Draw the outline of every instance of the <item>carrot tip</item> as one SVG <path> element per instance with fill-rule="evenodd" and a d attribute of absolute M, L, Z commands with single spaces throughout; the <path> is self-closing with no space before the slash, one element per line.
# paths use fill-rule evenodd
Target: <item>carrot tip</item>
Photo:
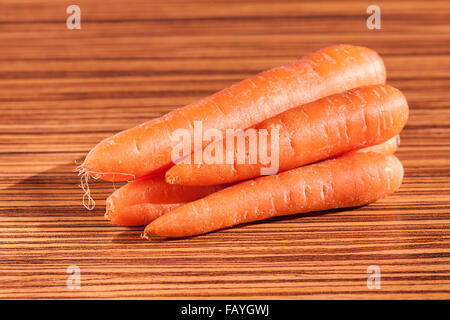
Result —
<path fill-rule="evenodd" d="M 141 234 L 141 238 L 146 240 L 150 240 L 150 236 L 144 232 L 144 233 Z"/>
<path fill-rule="evenodd" d="M 111 214 L 114 210 L 114 207 L 112 201 L 108 198 L 106 201 L 106 211 L 104 216 L 105 218 L 106 219 L 111 221 Z"/>
<path fill-rule="evenodd" d="M 131 178 L 131 180 L 126 180 L 129 181 L 133 180 L 136 178 L 134 174 L 121 173 L 117 172 L 108 172 L 102 173 L 93 171 L 89 171 L 84 168 L 82 164 L 75 168 L 73 172 L 78 172 L 78 175 L 81 176 L 81 181 L 80 186 L 84 192 L 82 202 L 84 207 L 90 211 L 92 211 L 95 207 L 95 202 L 91 195 L 90 189 L 88 184 L 89 178 L 93 178 L 95 180 L 101 179 L 103 175 L 113 175 L 113 177 L 116 175 L 123 175 Z"/>
<path fill-rule="evenodd" d="M 396 138 L 396 146 L 399 147 L 401 142 L 400 135 L 397 135 Z"/>

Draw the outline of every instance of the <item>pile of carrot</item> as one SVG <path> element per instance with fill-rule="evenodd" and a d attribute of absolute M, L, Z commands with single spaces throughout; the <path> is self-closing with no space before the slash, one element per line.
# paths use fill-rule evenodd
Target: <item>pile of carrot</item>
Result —
<path fill-rule="evenodd" d="M 277 216 L 366 205 L 391 194 L 400 187 L 403 177 L 403 166 L 393 154 L 399 145 L 399 134 L 405 125 L 408 117 L 408 105 L 404 96 L 398 89 L 385 84 L 386 73 L 383 61 L 377 53 L 367 48 L 349 45 L 337 45 L 320 50 L 284 66 L 269 70 L 235 84 L 206 98 L 103 140 L 90 151 L 78 171 L 81 176 L 88 208 L 93 208 L 87 185 L 89 178 L 129 182 L 107 197 L 105 217 L 115 224 L 125 226 L 147 225 L 143 236 L 183 237 L 201 234 L 249 222 Z M 194 121 L 202 121 L 202 130 L 217 129 L 222 138 L 192 146 L 190 150 L 224 147 L 228 129 L 243 131 L 250 128 L 268 132 L 268 141 L 273 138 L 271 129 L 277 128 L 278 150 L 278 171 L 273 174 L 260 176 L 268 165 L 259 160 L 252 162 L 248 153 L 244 153 L 244 159 L 240 158 L 240 145 L 236 145 L 230 154 L 232 161 L 224 164 L 196 163 L 193 155 L 174 160 L 172 152 L 176 144 L 171 135 L 176 129 L 183 129 L 194 136 Z M 261 148 L 259 139 L 255 148 Z"/>

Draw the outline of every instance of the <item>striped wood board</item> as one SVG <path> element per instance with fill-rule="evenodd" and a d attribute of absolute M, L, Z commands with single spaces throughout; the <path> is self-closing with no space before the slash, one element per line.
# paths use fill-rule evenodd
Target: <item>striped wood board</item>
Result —
<path fill-rule="evenodd" d="M 66 8 L 72 1 L 50 0 L 3 0 L 0 12 L 0 298 L 289 298 L 352 298 L 369 299 L 450 298 L 450 98 L 450 3 L 446 1 L 376 1 L 381 8 L 382 30 L 370 30 L 366 28 L 367 1 L 194 1 L 119 0 L 77 1 L 82 11 L 81 30 L 67 30 L 66 25 Z M 140 238 L 142 228 L 115 227 L 103 219 L 104 200 L 114 189 L 113 184 L 97 182 L 91 185 L 97 205 L 92 213 L 82 207 L 79 179 L 72 171 L 92 146 L 102 138 L 196 100 L 262 70 L 284 64 L 314 50 L 337 43 L 349 43 L 367 46 L 377 50 L 385 60 L 389 83 L 403 90 L 410 103 L 410 120 L 401 135 L 402 144 L 397 156 L 403 161 L 406 171 L 403 185 L 397 193 L 377 203 L 362 208 L 275 219 L 187 239 L 166 241 L 159 240 L 145 241 Z M 77 265 L 82 273 L 80 290 L 66 287 L 67 267 Z M 372 265 L 380 266 L 381 288 L 369 290 L 367 268 Z"/>

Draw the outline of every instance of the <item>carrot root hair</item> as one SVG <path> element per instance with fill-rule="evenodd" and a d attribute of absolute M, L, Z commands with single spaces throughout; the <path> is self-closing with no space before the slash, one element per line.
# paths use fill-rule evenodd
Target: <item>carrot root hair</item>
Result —
<path fill-rule="evenodd" d="M 75 170 L 78 174 L 80 177 L 80 186 L 84 192 L 82 200 L 83 207 L 84 206 L 87 210 L 92 211 L 95 207 L 95 202 L 91 195 L 90 189 L 88 181 L 91 176 L 89 172 L 86 172 L 82 166 L 78 166 Z"/>
<path fill-rule="evenodd" d="M 84 167 L 81 165 L 73 170 L 81 177 L 80 186 L 84 193 L 83 195 L 82 202 L 83 205 L 87 210 L 92 211 L 95 207 L 95 202 L 91 195 L 89 184 L 89 179 L 92 178 L 96 180 L 100 179 L 104 175 L 123 175 L 131 177 L 131 180 L 128 180 L 128 182 L 135 179 L 135 175 L 131 174 L 122 173 L 116 172 L 102 172 L 86 171 Z"/>

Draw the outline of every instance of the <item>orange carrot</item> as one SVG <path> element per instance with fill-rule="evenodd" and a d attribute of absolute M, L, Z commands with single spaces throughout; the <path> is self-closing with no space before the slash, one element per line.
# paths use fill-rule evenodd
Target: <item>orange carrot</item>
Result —
<path fill-rule="evenodd" d="M 270 217 L 364 205 L 375 201 L 392 193 L 400 186 L 403 176 L 403 168 L 400 162 L 395 156 L 369 152 L 356 153 L 298 168 L 275 175 L 262 177 L 240 183 L 217 192 L 197 201 L 191 202 L 172 211 L 160 217 L 148 225 L 144 232 L 144 236 L 181 237 L 196 235 L 248 222 L 266 219 Z"/>
<path fill-rule="evenodd" d="M 84 162 L 78 169 L 83 176 L 115 181 L 131 180 L 172 164 L 171 153 L 173 148 L 178 143 L 170 138 L 175 129 L 186 129 L 193 135 L 193 121 L 202 120 L 203 132 L 211 128 L 221 130 L 223 134 L 226 129 L 241 130 L 252 126 L 293 107 L 313 101 L 322 97 L 365 85 L 385 83 L 385 70 L 383 62 L 377 53 L 367 48 L 348 45 L 338 45 L 323 49 L 284 66 L 267 71 L 242 81 L 213 95 L 174 111 L 166 115 L 121 132 L 100 142 L 89 152 Z"/>
<path fill-rule="evenodd" d="M 180 186 L 168 184 L 164 179 L 164 175 L 159 174 L 155 176 L 147 176 L 136 180 L 125 185 L 118 189 L 109 196 L 106 201 L 106 212 L 105 217 L 115 224 L 125 226 L 133 226 L 146 225 L 158 217 L 188 202 L 196 200 L 224 188 L 224 186 L 210 186 L 200 187 Z"/>
<path fill-rule="evenodd" d="M 194 187 L 173 185 L 166 183 L 162 174 L 155 177 L 144 177 L 129 183 L 123 186 L 110 195 L 106 201 L 106 212 L 105 217 L 115 224 L 125 226 L 135 226 L 146 225 L 160 216 L 167 213 L 180 206 L 208 195 L 222 189 L 226 185 L 214 186 L 202 186 Z M 397 142 L 398 136 L 397 136 L 381 144 L 352 151 L 350 152 L 366 152 L 373 151 L 388 154 L 393 154 L 398 146 Z"/>
<path fill-rule="evenodd" d="M 400 144 L 400 139 L 399 135 L 396 135 L 396 136 L 380 144 L 374 145 L 369 147 L 353 150 L 345 154 L 347 154 L 359 152 L 376 152 L 386 154 L 394 154 Z"/>
<path fill-rule="evenodd" d="M 408 117 L 408 106 L 405 98 L 399 90 L 387 85 L 374 85 L 357 88 L 318 100 L 314 102 L 292 109 L 265 121 L 255 127 L 258 131 L 264 129 L 269 132 L 267 140 L 272 141 L 271 129 L 277 128 L 279 139 L 279 171 L 284 171 L 318 161 L 343 154 L 352 150 L 370 146 L 381 143 L 391 138 L 399 133 L 405 124 Z M 239 144 L 234 144 L 234 162 L 221 164 L 197 163 L 192 155 L 190 163 L 180 162 L 165 173 L 168 183 L 184 185 L 213 185 L 247 179 L 261 175 L 261 169 L 270 166 L 259 161 L 255 163 L 250 163 L 248 153 L 244 155 L 245 159 L 239 163 L 238 156 L 242 151 Z M 211 148 L 219 144 L 225 149 L 227 142 L 219 141 L 206 147 Z M 259 139 L 255 145 L 259 150 Z M 247 136 L 247 152 L 249 140 Z M 269 150 L 271 143 L 267 143 Z"/>

